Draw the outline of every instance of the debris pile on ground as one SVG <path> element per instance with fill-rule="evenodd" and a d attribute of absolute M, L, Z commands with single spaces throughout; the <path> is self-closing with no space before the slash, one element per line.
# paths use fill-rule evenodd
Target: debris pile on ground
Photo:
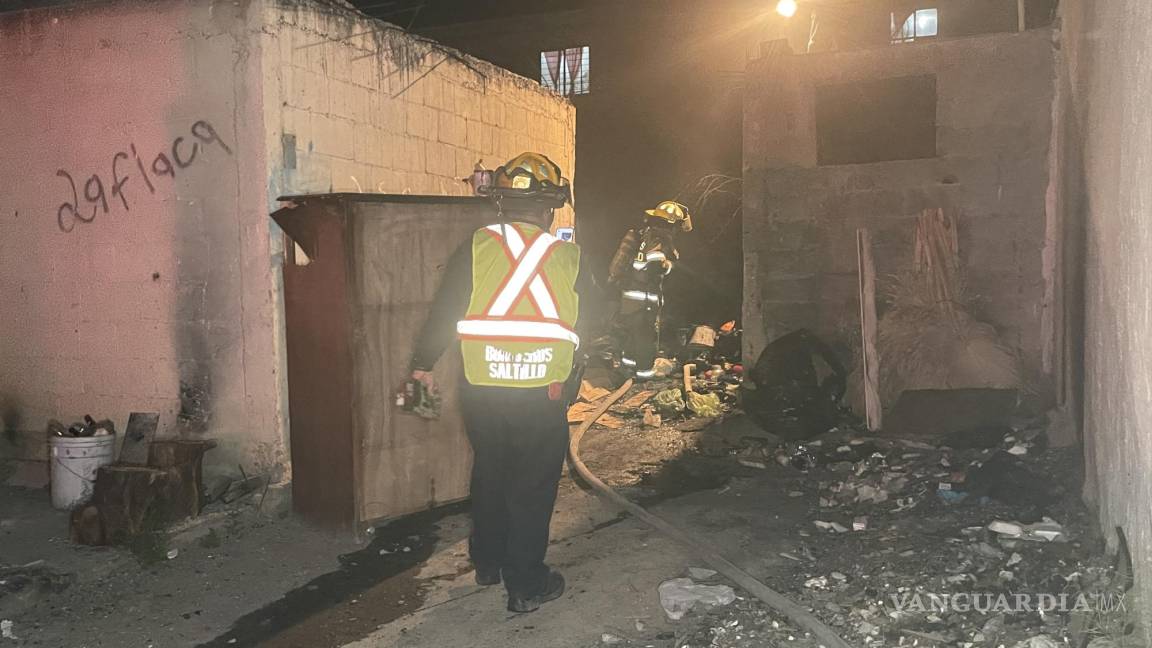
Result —
<path fill-rule="evenodd" d="M 1088 514 L 1075 496 L 1076 485 L 1053 481 L 1052 475 L 1075 475 L 1076 449 L 1048 449 L 1041 425 L 1032 423 L 968 430 L 934 441 L 929 435 L 910 439 L 867 435 L 848 420 L 811 440 L 783 442 L 725 407 L 723 422 L 682 438 L 686 455 L 659 470 L 695 468 L 707 461 L 726 463 L 728 472 L 718 480 L 746 496 L 764 490 L 763 499 L 787 498 L 807 504 L 808 522 L 795 528 L 793 545 L 777 555 L 782 564 L 765 582 L 817 615 L 854 646 L 935 646 L 1024 648 L 1051 645 L 1135 646 L 1125 638 L 1123 579 L 1101 554 Z M 729 605 L 688 608 L 674 624 L 675 632 L 630 633 L 611 629 L 612 645 L 663 648 L 748 648 L 779 645 L 816 648 L 818 642 L 760 603 L 737 590 L 737 599 Z M 687 401 L 660 411 L 658 402 L 673 403 L 686 392 L 671 379 L 650 384 L 611 410 L 621 419 L 638 424 L 591 437 L 590 442 L 636 434 L 651 438 L 679 439 L 669 427 L 698 421 Z M 643 427 L 645 404 L 665 418 L 661 427 Z M 673 478 L 698 479 L 696 473 L 676 473 Z"/>
<path fill-rule="evenodd" d="M 735 452 L 739 466 L 751 466 L 749 456 L 773 456 L 777 461 L 763 463 L 787 474 L 789 496 L 810 498 L 810 526 L 796 530 L 795 548 L 780 555 L 801 567 L 791 575 L 785 594 L 809 608 L 856 646 L 1027 646 L 1085 645 L 1091 628 L 1112 625 L 1124 614 L 1124 592 L 1110 564 L 1092 554 L 1097 547 L 1086 512 L 1065 487 L 1044 476 L 1074 474 L 1074 450 L 1046 450 L 1042 430 L 1008 430 L 989 442 L 963 443 L 963 434 L 946 440 L 951 446 L 889 438 L 854 437 L 840 429 L 804 444 L 782 444 L 775 449 L 751 443 Z M 675 646 L 748 647 L 773 644 L 766 632 L 780 621 L 753 601 L 709 614 L 710 636 L 696 634 Z M 816 645 L 792 632 L 791 646 Z"/>

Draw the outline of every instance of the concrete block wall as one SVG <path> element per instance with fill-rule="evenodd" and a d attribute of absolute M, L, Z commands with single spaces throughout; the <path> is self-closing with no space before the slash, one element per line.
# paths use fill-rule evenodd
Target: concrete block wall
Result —
<path fill-rule="evenodd" d="M 1050 186 L 1049 158 L 1054 90 L 1054 51 L 1050 29 L 838 53 L 793 55 L 753 62 L 747 76 L 744 155 L 745 351 L 754 357 L 768 340 L 795 328 L 808 327 L 841 344 L 845 350 L 858 348 L 859 331 L 855 232 L 860 226 L 872 229 L 881 291 L 888 276 L 911 268 L 915 217 L 924 208 L 944 207 L 961 211 L 960 247 L 978 317 L 996 325 L 1007 341 L 1019 347 L 1036 375 L 1042 373 L 1044 346 L 1039 333 L 1050 314 L 1043 263 L 1046 225 L 1052 216 L 1045 199 Z M 818 167 L 814 98 L 817 86 L 925 74 L 937 77 L 937 158 Z"/>
<path fill-rule="evenodd" d="M 86 413 L 113 419 L 122 430 L 130 411 L 160 411 L 163 435 L 212 437 L 221 443 L 208 457 L 208 469 L 267 472 L 277 479 L 289 479 L 280 274 L 282 237 L 268 218 L 280 194 L 356 190 L 402 193 L 465 193 L 463 178 L 481 158 L 491 167 L 523 150 L 542 150 L 570 170 L 574 155 L 574 111 L 567 101 L 524 79 L 362 17 L 340 2 L 315 0 L 120 0 L 0 14 L 0 139 L 0 337 L 0 457 L 45 458 L 44 425 L 49 418 L 74 421 Z M 295 148 L 284 146 L 286 133 L 295 136 Z"/>
<path fill-rule="evenodd" d="M 357 192 L 467 195 L 471 189 L 460 180 L 470 175 L 478 161 L 490 170 L 523 151 L 540 151 L 556 161 L 570 180 L 574 173 L 575 109 L 568 101 L 529 80 L 492 65 L 338 6 L 288 0 L 272 0 L 265 7 L 267 29 L 262 36 L 268 150 L 275 190 L 285 193 Z M 560 220 L 571 222 L 571 209 L 565 209 Z M 287 154 L 284 141 L 295 142 L 295 150 Z"/>

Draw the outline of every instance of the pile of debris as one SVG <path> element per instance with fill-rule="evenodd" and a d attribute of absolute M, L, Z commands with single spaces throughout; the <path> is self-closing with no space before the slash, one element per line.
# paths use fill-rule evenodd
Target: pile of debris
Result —
<path fill-rule="evenodd" d="M 746 467 L 751 455 L 792 474 L 789 496 L 810 498 L 810 527 L 797 529 L 794 548 L 779 555 L 798 564 L 784 593 L 812 610 L 853 644 L 868 646 L 934 646 L 1041 648 L 1069 645 L 1111 646 L 1123 632 L 1125 581 L 1110 562 L 1099 556 L 1088 515 L 1078 501 L 1045 475 L 1074 474 L 1074 450 L 1047 450 L 1042 427 L 968 430 L 935 444 L 901 439 L 854 437 L 838 430 L 808 443 L 745 447 L 736 457 Z M 775 645 L 816 646 L 814 639 L 800 635 L 776 614 L 752 600 L 710 612 L 693 633 L 674 644 L 678 648 L 710 646 L 730 648 Z"/>

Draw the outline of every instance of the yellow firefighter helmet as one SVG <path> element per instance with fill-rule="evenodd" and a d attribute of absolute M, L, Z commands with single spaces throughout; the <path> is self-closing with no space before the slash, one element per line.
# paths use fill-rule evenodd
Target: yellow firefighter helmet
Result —
<path fill-rule="evenodd" d="M 659 218 L 673 224 L 679 224 L 680 228 L 685 232 L 690 232 L 693 227 L 690 215 L 686 206 L 676 201 L 663 201 L 654 209 L 646 210 L 646 214 L 651 217 Z"/>
<path fill-rule="evenodd" d="M 491 192 L 496 195 L 530 198 L 550 202 L 556 202 L 558 206 L 571 200 L 570 182 L 562 176 L 560 167 L 541 153 L 527 152 L 519 155 L 494 171 L 494 186 Z"/>

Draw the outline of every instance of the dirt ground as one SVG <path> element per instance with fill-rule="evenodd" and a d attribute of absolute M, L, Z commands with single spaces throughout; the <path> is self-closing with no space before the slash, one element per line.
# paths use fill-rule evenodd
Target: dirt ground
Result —
<path fill-rule="evenodd" d="M 476 587 L 466 556 L 466 506 L 450 507 L 385 525 L 364 546 L 306 528 L 290 516 L 256 514 L 250 506 L 219 513 L 172 544 L 177 556 L 74 547 L 66 539 L 66 516 L 48 512 L 47 494 L 10 488 L 0 492 L 0 565 L 32 565 L 22 584 L 0 578 L 0 619 L 10 620 L 15 639 L 0 639 L 0 647 L 269 646 L 278 648 L 568 648 L 614 645 L 649 648 L 816 646 L 789 622 L 737 589 L 736 602 L 711 609 L 696 607 L 680 621 L 669 621 L 656 590 L 664 582 L 706 565 L 660 534 L 620 515 L 567 475 L 557 501 L 549 563 L 565 573 L 569 591 L 558 601 L 528 615 L 506 613 L 503 589 Z M 974 478 L 954 487 L 969 498 L 938 493 L 968 461 L 993 464 L 996 448 L 953 449 L 864 438 L 846 428 L 805 447 L 817 466 L 790 460 L 795 447 L 779 463 L 775 441 L 739 417 L 703 428 L 699 421 L 676 421 L 654 430 L 630 419 L 619 429 L 597 427 L 587 434 L 582 454 L 593 471 L 650 510 L 703 539 L 750 573 L 811 610 L 855 646 L 1018 646 L 1031 648 L 1105 643 L 1123 635 L 1120 616 L 1099 614 L 920 613 L 895 610 L 893 596 L 944 591 L 1053 592 L 1113 586 L 1123 578 L 1103 556 L 1073 483 L 1039 504 L 1002 493 L 978 491 Z M 999 537 L 986 529 L 994 519 L 1032 522 L 1047 514 L 1063 524 L 1063 542 L 1034 542 Z M 1075 450 L 1049 450 L 1027 441 L 1028 476 L 1075 474 Z"/>

